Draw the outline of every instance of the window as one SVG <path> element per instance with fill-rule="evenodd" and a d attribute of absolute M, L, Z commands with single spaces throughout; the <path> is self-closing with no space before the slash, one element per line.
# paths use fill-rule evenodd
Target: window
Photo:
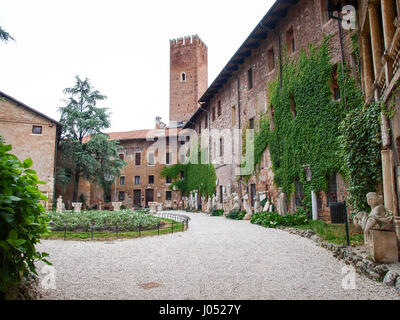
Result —
<path fill-rule="evenodd" d="M 154 176 L 152 175 L 151 174 L 148 178 L 149 185 L 150 184 L 154 184 Z"/>
<path fill-rule="evenodd" d="M 295 51 L 295 47 L 294 34 L 293 25 L 286 33 L 286 39 L 287 51 L 289 54 L 294 52 Z"/>
<path fill-rule="evenodd" d="M 181 82 L 186 82 L 186 74 L 187 73 L 183 72 L 181 74 Z"/>
<path fill-rule="evenodd" d="M 169 165 L 172 163 L 172 154 L 171 152 L 167 152 L 166 155 L 166 164 Z"/>
<path fill-rule="evenodd" d="M 332 76 L 331 89 L 334 101 L 335 100 L 340 100 L 340 91 L 337 79 L 337 65 L 335 65 L 332 72 Z"/>
<path fill-rule="evenodd" d="M 222 112 L 221 100 L 218 101 L 218 106 L 217 111 L 218 117 L 221 116 Z"/>
<path fill-rule="evenodd" d="M 270 71 L 274 70 L 275 66 L 275 58 L 274 53 L 274 49 L 272 46 L 272 48 L 268 50 L 268 63 L 269 71 Z"/>
<path fill-rule="evenodd" d="M 140 176 L 135 176 L 135 181 L 134 179 L 135 185 L 140 185 Z"/>
<path fill-rule="evenodd" d="M 220 202 L 222 205 L 223 201 L 223 186 L 220 186 Z"/>
<path fill-rule="evenodd" d="M 124 160 L 124 154 L 119 154 L 119 158 L 122 160 Z"/>
<path fill-rule="evenodd" d="M 121 191 L 119 193 L 119 201 L 124 201 L 125 199 L 125 192 Z"/>
<path fill-rule="evenodd" d="M 32 129 L 32 134 L 36 134 L 38 135 L 42 134 L 42 126 L 33 126 Z"/>
<path fill-rule="evenodd" d="M 172 181 L 171 177 L 166 177 L 166 184 L 171 184 L 172 182 Z"/>
<path fill-rule="evenodd" d="M 214 106 L 212 109 L 212 121 L 215 121 L 216 117 L 215 108 Z"/>
<path fill-rule="evenodd" d="M 154 164 L 154 153 L 151 153 L 149 154 L 148 165 L 153 166 Z"/>
<path fill-rule="evenodd" d="M 206 115 L 205 120 L 205 129 L 209 128 L 208 127 L 208 118 Z"/>
<path fill-rule="evenodd" d="M 254 129 L 254 117 L 250 119 L 249 120 L 249 129 Z"/>
<path fill-rule="evenodd" d="M 135 153 L 135 166 L 140 166 L 141 164 L 141 153 Z"/>
<path fill-rule="evenodd" d="M 252 89 L 253 85 L 253 75 L 252 68 L 250 68 L 247 73 L 248 79 L 248 90 Z"/>
<path fill-rule="evenodd" d="M 172 192 L 170 191 L 166 191 L 166 201 L 171 201 L 172 199 Z"/>
<path fill-rule="evenodd" d="M 232 108 L 232 126 L 235 126 L 236 124 L 236 108 L 234 105 Z"/>
<path fill-rule="evenodd" d="M 223 157 L 224 153 L 224 148 L 223 139 L 221 136 L 220 141 L 220 157 Z"/>
<path fill-rule="evenodd" d="M 126 177 L 122 176 L 120 178 L 120 184 L 121 186 L 125 185 L 125 178 Z"/>

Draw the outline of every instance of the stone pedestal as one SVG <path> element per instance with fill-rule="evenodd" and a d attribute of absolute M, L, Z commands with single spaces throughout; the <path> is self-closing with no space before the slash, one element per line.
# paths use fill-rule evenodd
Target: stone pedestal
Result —
<path fill-rule="evenodd" d="M 375 262 L 386 263 L 395 262 L 399 261 L 397 240 L 396 233 L 392 231 L 387 231 L 371 230 L 371 239 L 369 244 L 370 248 L 370 252 Z"/>
<path fill-rule="evenodd" d="M 156 214 L 157 212 L 157 202 L 149 202 L 150 214 Z"/>
<path fill-rule="evenodd" d="M 162 203 L 158 203 L 157 207 L 157 211 L 163 211 L 163 204 Z"/>
<path fill-rule="evenodd" d="M 112 202 L 113 210 L 114 211 L 121 211 L 120 207 L 122 206 L 122 202 Z"/>
<path fill-rule="evenodd" d="M 79 213 L 81 212 L 82 205 L 83 204 L 79 202 L 77 203 L 72 203 L 73 209 L 74 212 Z"/>

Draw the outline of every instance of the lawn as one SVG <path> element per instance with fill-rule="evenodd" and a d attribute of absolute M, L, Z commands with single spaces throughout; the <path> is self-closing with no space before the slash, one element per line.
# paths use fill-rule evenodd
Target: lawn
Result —
<path fill-rule="evenodd" d="M 292 227 L 295 228 L 305 230 L 312 230 L 322 238 L 332 243 L 339 244 L 347 244 L 345 226 L 344 224 L 329 224 L 322 221 L 319 220 L 315 221 L 310 221 L 304 225 L 297 225 Z M 364 237 L 363 232 L 351 224 L 349 224 L 350 244 L 354 246 L 364 245 Z"/>

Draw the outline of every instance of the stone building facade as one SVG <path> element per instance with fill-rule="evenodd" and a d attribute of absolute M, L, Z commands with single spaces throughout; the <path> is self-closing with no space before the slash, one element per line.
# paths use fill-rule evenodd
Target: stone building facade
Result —
<path fill-rule="evenodd" d="M 273 180 L 274 176 L 269 151 L 267 147 L 262 161 L 260 175 L 251 177 L 247 185 L 243 182 L 238 181 L 237 169 L 240 162 L 241 150 L 234 150 L 232 164 L 221 163 L 219 157 L 223 154 L 231 153 L 231 146 L 222 145 L 227 135 L 234 135 L 234 129 L 257 128 L 261 113 L 266 113 L 270 115 L 273 111 L 268 99 L 268 83 L 276 79 L 280 71 L 280 62 L 285 48 L 290 56 L 297 57 L 301 49 L 307 49 L 308 44 L 320 44 L 325 36 L 331 35 L 330 44 L 332 61 L 335 65 L 341 62 L 341 50 L 338 31 L 338 21 L 328 17 L 326 0 L 291 0 L 281 1 L 277 0 L 220 73 L 204 94 L 199 101 L 202 106 L 193 115 L 184 127 L 194 129 L 199 134 L 207 132 L 212 136 L 213 129 L 219 129 L 222 134 L 210 140 L 211 157 L 215 162 L 218 180 L 218 189 L 220 204 L 222 208 L 223 190 L 235 191 L 242 195 L 246 189 L 251 199 L 259 192 L 268 191 L 276 206 L 278 195 L 278 189 Z M 339 202 L 344 201 L 345 193 L 345 185 L 342 177 L 338 173 L 329 179 L 329 193 L 318 192 L 318 211 L 319 217 L 326 221 L 332 221 L 328 202 Z M 355 63 L 352 54 L 351 39 L 349 33 L 343 33 L 343 44 L 344 60 L 351 65 Z M 302 198 L 301 186 L 297 185 L 296 192 L 288 200 L 288 207 L 291 212 L 296 211 L 296 201 Z M 240 141 L 239 145 L 242 145 L 241 136 L 237 136 Z"/>
<path fill-rule="evenodd" d="M 61 124 L 47 116 L 4 93 L 0 91 L 0 136 L 4 139 L 5 143 L 12 145 L 12 152 L 22 161 L 30 157 L 33 161 L 33 169 L 35 170 L 40 180 L 47 183 L 44 185 L 38 185 L 41 192 L 48 197 L 49 201 L 43 203 L 47 209 L 51 209 L 52 205 L 54 186 L 55 164 L 57 139 Z"/>
<path fill-rule="evenodd" d="M 372 101 L 381 101 L 386 104 L 389 114 L 381 113 L 382 144 L 383 190 L 384 195 L 385 207 L 394 212 L 397 217 L 399 213 L 400 187 L 400 96 L 399 88 L 400 70 L 400 5 L 398 0 L 380 0 L 373 1 L 361 0 L 358 11 L 359 23 L 360 52 L 362 63 L 362 82 L 366 106 Z"/>

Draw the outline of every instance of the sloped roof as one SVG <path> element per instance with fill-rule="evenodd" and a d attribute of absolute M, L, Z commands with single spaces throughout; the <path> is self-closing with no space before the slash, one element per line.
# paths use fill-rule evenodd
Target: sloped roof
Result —
<path fill-rule="evenodd" d="M 0 92 L 0 97 L 3 97 L 13 102 L 17 105 L 39 116 L 59 126 L 62 126 L 62 124 L 57 121 L 38 111 L 37 110 L 30 107 L 14 98 L 8 95 L 1 91 Z"/>

